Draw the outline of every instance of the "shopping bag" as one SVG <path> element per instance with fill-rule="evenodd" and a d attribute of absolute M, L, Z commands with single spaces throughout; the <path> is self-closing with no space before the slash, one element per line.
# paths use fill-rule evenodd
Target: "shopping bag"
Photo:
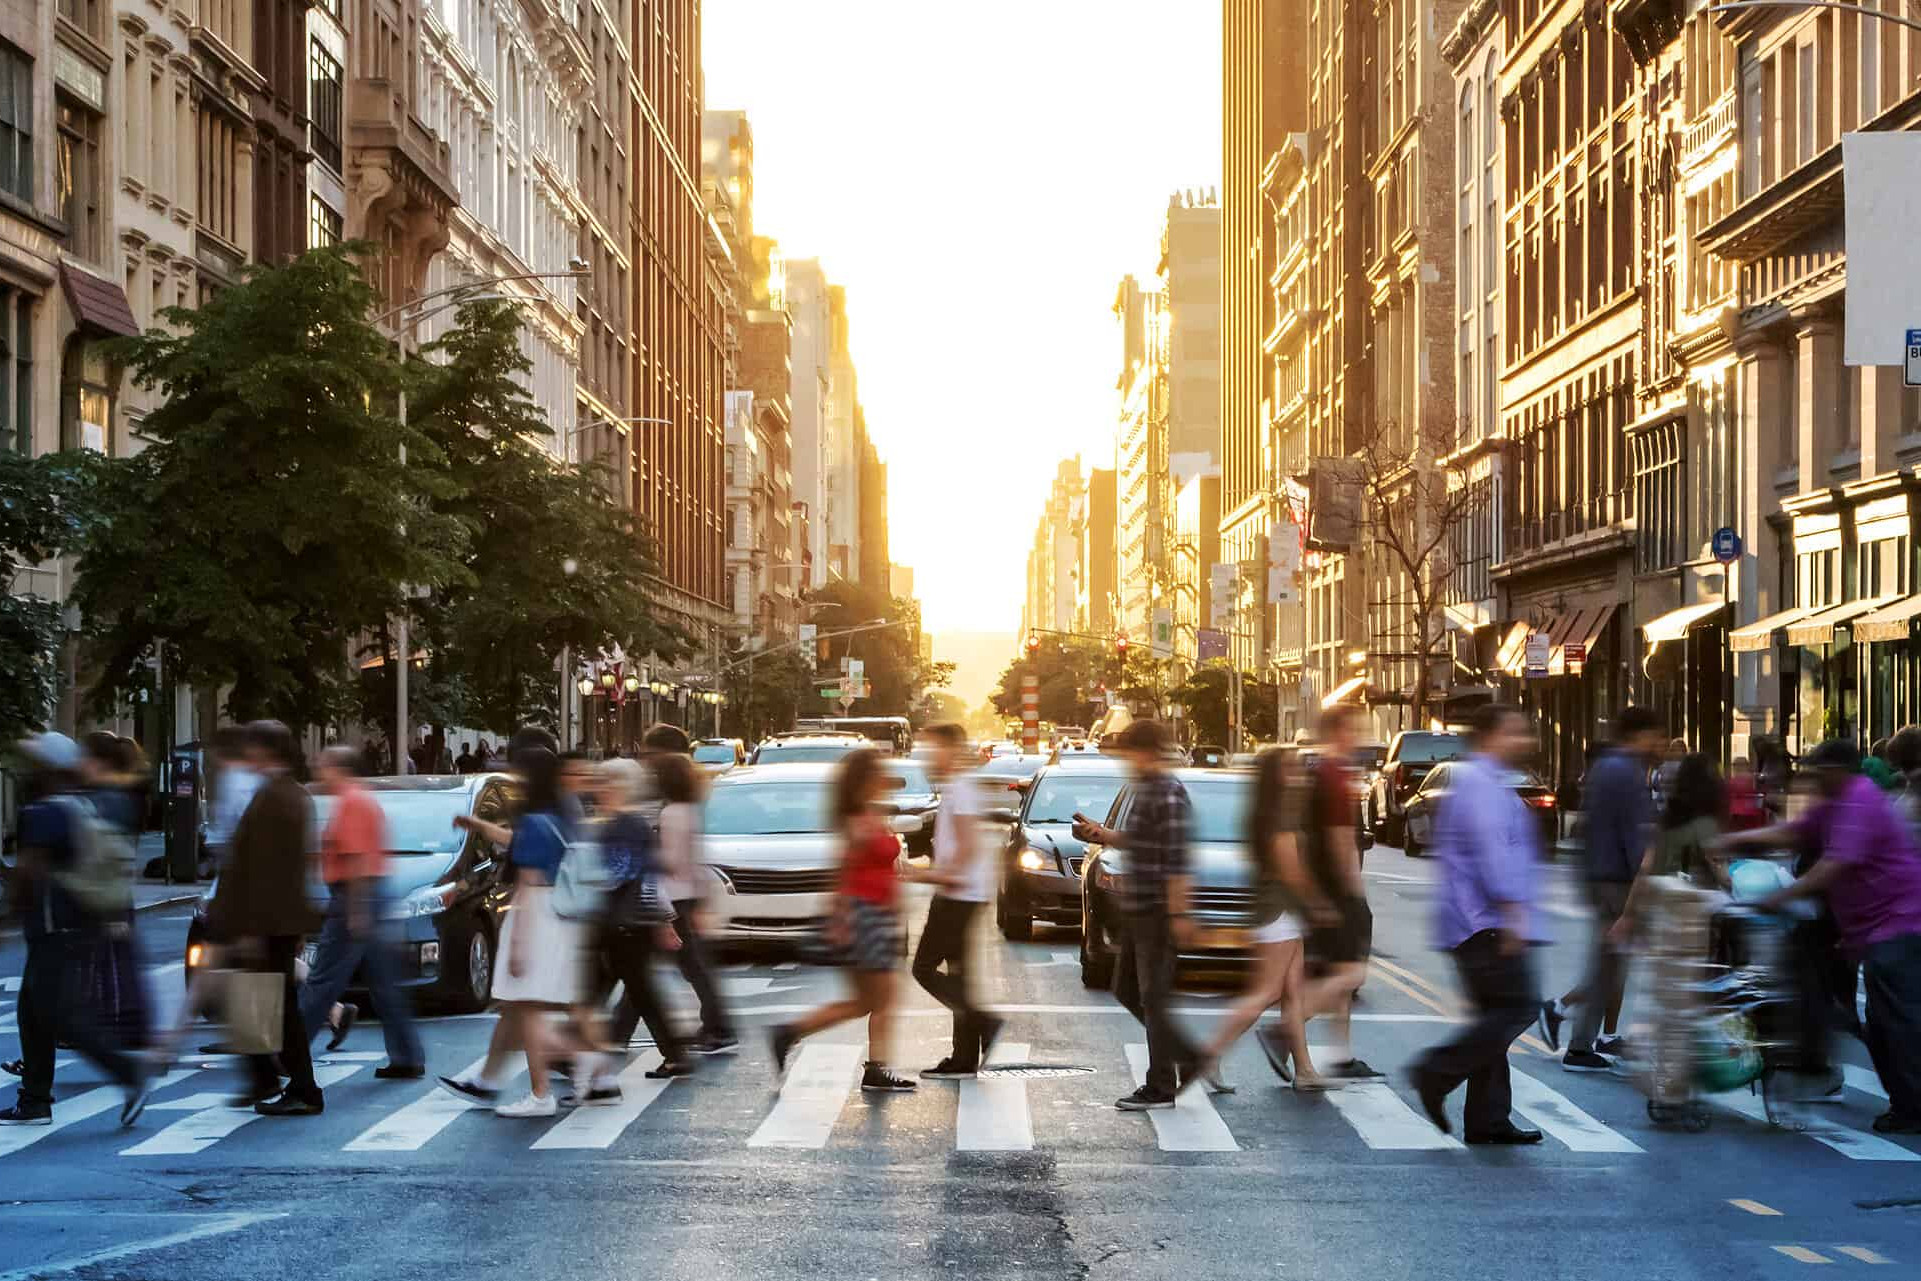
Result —
<path fill-rule="evenodd" d="M 235 1054 L 275 1054 L 282 1049 L 285 988 L 285 976 L 282 972 L 227 971 L 220 977 L 225 996 L 226 1043 Z"/>

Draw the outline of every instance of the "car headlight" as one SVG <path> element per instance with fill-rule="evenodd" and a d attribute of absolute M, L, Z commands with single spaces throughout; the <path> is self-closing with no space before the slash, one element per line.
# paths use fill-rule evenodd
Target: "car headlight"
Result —
<path fill-rule="evenodd" d="M 410 893 L 402 900 L 398 913 L 401 920 L 435 915 L 444 910 L 451 886 L 440 884 L 419 887 Z"/>
<path fill-rule="evenodd" d="M 1041 870 L 1047 866 L 1046 861 L 1039 852 L 1031 848 L 1022 849 L 1017 861 L 1020 867 L 1025 870 L 1034 871 Z"/>
<path fill-rule="evenodd" d="M 1121 879 L 1126 875 L 1124 867 L 1108 858 L 1103 858 L 1096 864 L 1095 879 L 1097 887 L 1106 892 L 1119 892 Z"/>

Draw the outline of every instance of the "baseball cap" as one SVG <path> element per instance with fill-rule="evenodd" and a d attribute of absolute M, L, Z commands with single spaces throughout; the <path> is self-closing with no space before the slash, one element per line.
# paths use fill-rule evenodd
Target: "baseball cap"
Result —
<path fill-rule="evenodd" d="M 70 737 L 55 731 L 46 731 L 21 739 L 19 749 L 39 767 L 71 771 L 78 768 L 82 759 L 81 749 Z"/>

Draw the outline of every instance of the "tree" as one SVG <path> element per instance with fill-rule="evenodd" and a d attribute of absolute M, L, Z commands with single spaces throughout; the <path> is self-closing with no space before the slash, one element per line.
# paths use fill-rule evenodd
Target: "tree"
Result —
<path fill-rule="evenodd" d="M 1111 642 L 1075 636 L 1037 635 L 1038 645 L 1030 655 L 1024 646 L 1021 653 L 1003 672 L 990 701 L 1003 716 L 1019 718 L 1022 708 L 1022 679 L 1031 673 L 1039 679 L 1039 718 L 1053 723 L 1089 725 L 1101 712 L 1097 697 L 1103 689 L 1112 697 L 1152 707 L 1159 705 L 1163 664 L 1140 646 L 1131 645 L 1124 651 L 1117 650 Z"/>
<path fill-rule="evenodd" d="M 31 458 L 9 451 L 0 453 L 0 583 L 17 584 L 24 569 L 58 553 L 80 546 L 94 514 L 92 456 L 78 451 Z M 8 674 L 0 684 L 0 742 L 9 742 L 45 726 L 60 693 L 58 653 L 66 632 L 60 603 L 37 596 L 7 591 L 0 594 L 0 670 Z"/>
<path fill-rule="evenodd" d="M 1237 752 L 1243 745 L 1231 741 L 1229 718 L 1231 698 L 1231 672 L 1224 664 L 1216 662 L 1196 669 L 1183 683 L 1167 691 L 1167 699 L 1183 706 L 1198 742 L 1224 745 Z M 1272 741 L 1277 733 L 1277 713 L 1274 684 L 1262 684 L 1252 673 L 1242 672 L 1241 682 L 1243 730 L 1256 741 Z"/>
<path fill-rule="evenodd" d="M 892 597 L 885 589 L 838 579 L 809 594 L 810 617 L 823 636 L 881 620 L 899 624 L 826 640 L 828 658 L 818 666 L 823 683 L 838 676 L 841 656 L 861 659 L 871 694 L 855 706 L 854 714 L 907 715 L 916 707 L 924 690 L 942 686 L 952 678 L 955 664 L 923 659 L 919 651 L 920 617 L 918 601 Z"/>
<path fill-rule="evenodd" d="M 946 722 L 963 723 L 967 720 L 967 709 L 963 699 L 945 690 L 929 690 L 923 696 L 914 718 L 917 725 L 941 724 Z"/>
<path fill-rule="evenodd" d="M 1412 669 L 1408 695 L 1412 725 L 1426 724 L 1434 669 L 1447 658 L 1443 612 L 1447 587 L 1456 565 L 1453 541 L 1477 500 L 1475 490 L 1437 462 L 1453 449 L 1456 432 L 1453 420 L 1436 415 L 1427 417 L 1412 430 L 1389 420 L 1362 428 L 1351 474 L 1362 504 L 1361 521 L 1371 552 L 1385 563 L 1368 577 L 1378 585 L 1375 606 L 1388 616 L 1374 622 L 1372 644 L 1385 671 L 1388 664 Z"/>
<path fill-rule="evenodd" d="M 531 365 L 519 346 L 520 316 L 507 304 L 463 305 L 451 330 L 422 350 L 422 359 L 408 370 L 416 421 L 447 469 L 433 511 L 463 531 L 458 574 L 415 608 L 427 654 L 423 670 L 428 696 L 443 699 L 451 720 L 506 734 L 523 723 L 557 723 L 563 649 L 583 660 L 614 653 L 673 657 L 685 639 L 659 621 L 651 603 L 655 564 L 649 546 L 598 470 L 557 461 L 542 444 L 552 438 L 550 425 L 524 388 Z"/>
<path fill-rule="evenodd" d="M 356 682 L 350 658 L 358 637 L 379 630 L 403 604 L 403 583 L 443 590 L 464 578 L 461 526 L 436 506 L 447 495 L 443 455 L 417 425 L 402 428 L 394 409 L 400 375 L 388 339 L 367 322 L 376 297 L 350 246 L 311 252 L 281 267 L 254 267 L 196 309 L 172 308 L 161 313 L 168 326 L 115 344 L 133 379 L 165 397 L 140 425 L 147 449 L 100 465 L 104 518 L 88 537 L 72 596 L 85 619 L 97 701 L 140 684 L 148 656 L 160 651 L 168 674 L 207 693 L 230 685 L 226 710 L 237 719 L 272 714 L 297 724 L 325 723 L 352 708 Z"/>
<path fill-rule="evenodd" d="M 789 647 L 745 662 L 745 651 L 735 654 L 722 682 L 728 701 L 722 712 L 727 734 L 753 742 L 770 730 L 791 728 L 798 716 L 822 714 L 822 703 L 816 689 L 816 676 L 806 654 Z"/>

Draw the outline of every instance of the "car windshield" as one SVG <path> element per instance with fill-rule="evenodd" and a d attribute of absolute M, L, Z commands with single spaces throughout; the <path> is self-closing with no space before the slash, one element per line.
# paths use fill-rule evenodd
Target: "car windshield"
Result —
<path fill-rule="evenodd" d="M 829 814 L 831 794 L 824 780 L 817 782 L 770 782 L 715 786 L 706 801 L 703 830 L 710 836 L 727 836 L 823 833 L 832 830 Z"/>
<path fill-rule="evenodd" d="M 1202 843 L 1232 843 L 1246 839 L 1247 808 L 1253 789 L 1249 780 L 1228 776 L 1218 780 L 1187 782 L 1185 786 L 1189 797 L 1191 814 L 1189 836 L 1191 841 Z"/>
<path fill-rule="evenodd" d="M 1044 776 L 1036 784 L 1026 819 L 1028 823 L 1069 823 L 1076 812 L 1097 818 L 1106 814 L 1124 781 L 1121 775 L 1092 772 L 1057 772 Z"/>
<path fill-rule="evenodd" d="M 702 744 L 694 748 L 692 758 L 696 763 L 733 763 L 736 759 L 736 752 L 733 746 L 726 744 Z"/>
<path fill-rule="evenodd" d="M 1457 735 L 1440 733 L 1421 732 L 1405 734 L 1398 745 L 1398 761 L 1414 764 L 1428 764 L 1460 758 L 1466 751 L 1465 741 Z"/>
<path fill-rule="evenodd" d="M 891 773 L 901 780 L 901 791 L 908 794 L 927 795 L 933 792 L 934 788 L 923 766 L 916 762 L 899 760 L 888 761 L 888 767 Z"/>
<path fill-rule="evenodd" d="M 464 844 L 465 834 L 453 826 L 454 816 L 468 812 L 468 793 L 464 790 L 408 791 L 369 789 L 369 793 L 380 807 L 385 820 L 388 852 L 401 855 L 431 855 L 457 852 Z M 334 805 L 333 797 L 317 795 L 313 797 L 315 830 L 324 831 Z"/>
<path fill-rule="evenodd" d="M 1437 793 L 1445 790 L 1448 784 L 1449 768 L 1444 764 L 1436 767 L 1424 778 L 1418 790 L 1423 793 Z"/>
<path fill-rule="evenodd" d="M 836 762 L 860 745 L 851 743 L 815 744 L 786 744 L 776 743 L 762 746 L 755 755 L 755 764 L 826 763 Z"/>

